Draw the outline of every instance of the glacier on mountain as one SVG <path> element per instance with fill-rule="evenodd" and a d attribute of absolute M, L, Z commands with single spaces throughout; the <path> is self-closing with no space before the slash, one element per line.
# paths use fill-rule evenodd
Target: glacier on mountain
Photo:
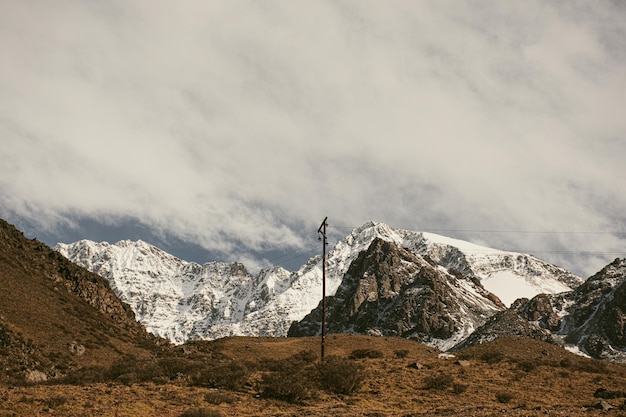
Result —
<path fill-rule="evenodd" d="M 322 297 L 322 256 L 315 256 L 294 273 L 279 267 L 266 268 L 253 277 L 241 263 L 210 262 L 201 265 L 179 259 L 145 242 L 124 240 L 114 244 L 82 240 L 71 244 L 58 244 L 55 249 L 72 261 L 108 279 L 112 288 L 122 300 L 130 305 L 139 321 L 151 332 L 177 343 L 195 339 L 207 340 L 234 335 L 263 336 L 285 336 L 292 322 L 301 320 L 318 305 Z M 352 261 L 377 238 L 391 242 L 417 254 L 447 270 L 480 280 L 485 288 L 496 295 L 507 305 L 519 297 L 531 297 L 540 293 L 557 293 L 571 290 L 584 281 L 567 271 L 529 255 L 497 250 L 434 234 L 396 229 L 382 223 L 370 222 L 354 230 L 328 252 L 326 266 L 327 296 L 335 293 Z"/>

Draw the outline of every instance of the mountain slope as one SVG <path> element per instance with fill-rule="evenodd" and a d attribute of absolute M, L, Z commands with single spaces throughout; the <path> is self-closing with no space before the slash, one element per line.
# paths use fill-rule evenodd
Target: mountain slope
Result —
<path fill-rule="evenodd" d="M 581 352 L 595 358 L 626 362 L 626 259 L 617 259 L 600 271 L 574 290 L 559 294 L 544 294 L 538 295 L 529 300 L 525 299 L 518 300 L 507 312 L 498 313 L 492 320 L 476 331 L 471 337 L 457 348 L 461 348 L 502 336 L 509 336 L 511 332 L 498 332 L 498 328 L 524 328 L 525 335 L 544 340 L 553 340 L 568 346 L 573 350 Z"/>
<path fill-rule="evenodd" d="M 27 239 L 11 225 L 0 219 L 0 352 L 0 374 L 4 380 L 13 380 L 25 377 L 42 379 L 61 375 L 70 370 L 93 365 L 104 366 L 126 354 L 145 357 L 157 348 L 158 341 L 137 323 L 130 307 L 119 300 L 105 279 L 74 264 L 42 243 Z"/>
<path fill-rule="evenodd" d="M 71 260 L 107 278 L 120 298 L 131 306 L 140 321 L 152 332 L 179 343 L 192 339 L 211 339 L 232 335 L 248 335 L 285 336 L 292 322 L 301 320 L 318 305 L 321 299 L 322 275 L 321 256 L 313 257 L 297 271 L 291 273 L 279 267 L 263 270 L 254 278 L 239 264 L 211 263 L 200 265 L 178 259 L 144 242 L 122 241 L 114 244 L 81 241 L 71 244 L 58 244 L 56 249 Z M 351 264 L 376 238 L 393 243 L 434 263 L 453 273 L 457 272 L 469 278 L 474 278 L 508 305 L 518 296 L 531 297 L 541 292 L 556 293 L 570 290 L 583 280 L 568 272 L 529 255 L 500 251 L 437 235 L 396 229 L 384 224 L 371 222 L 356 229 L 333 247 L 328 253 L 326 267 L 327 295 L 335 294 Z"/>

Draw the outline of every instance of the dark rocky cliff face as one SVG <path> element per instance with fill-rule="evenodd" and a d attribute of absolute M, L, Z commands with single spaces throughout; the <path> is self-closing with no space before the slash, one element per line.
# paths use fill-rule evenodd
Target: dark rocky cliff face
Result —
<path fill-rule="evenodd" d="M 488 316 L 503 308 L 496 297 L 484 290 L 478 281 L 463 277 L 460 273 L 452 275 L 445 272 L 418 255 L 381 239 L 375 239 L 366 251 L 360 253 L 357 259 L 353 261 L 334 297 L 328 297 L 327 308 L 327 328 L 329 333 L 347 332 L 407 337 L 422 341 L 437 339 L 446 340 L 462 332 L 469 322 L 473 326 L 486 320 Z M 319 335 L 321 326 L 321 304 L 301 321 L 292 324 L 288 336 Z M 472 296 L 463 297 L 468 290 Z"/>
<path fill-rule="evenodd" d="M 459 348 L 509 334 L 545 340 L 553 340 L 577 346 L 581 350 L 595 358 L 626 362 L 626 259 L 616 259 L 573 291 L 554 295 L 541 294 L 531 299 L 521 299 L 512 305 L 508 311 L 499 313 L 462 344 Z"/>

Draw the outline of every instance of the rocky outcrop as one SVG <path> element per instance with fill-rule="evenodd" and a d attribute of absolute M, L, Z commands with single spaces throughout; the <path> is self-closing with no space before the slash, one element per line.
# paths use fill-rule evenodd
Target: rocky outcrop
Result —
<path fill-rule="evenodd" d="M 5 382 L 26 381 L 41 381 L 45 379 L 60 376 L 68 371 L 86 366 L 104 366 L 124 355 L 147 356 L 168 346 L 167 342 L 147 333 L 137 321 L 131 308 L 119 300 L 105 279 L 74 264 L 44 244 L 35 240 L 28 239 L 11 225 L 0 219 L 0 380 Z"/>
<path fill-rule="evenodd" d="M 508 335 L 517 335 L 545 340 L 550 340 L 567 345 L 572 345 L 581 351 L 595 358 L 626 362 L 626 259 L 616 259 L 573 291 L 553 295 L 541 294 L 530 299 L 519 299 L 505 312 L 499 313 L 462 344 L 458 348 Z"/>
<path fill-rule="evenodd" d="M 520 337 L 548 342 L 553 342 L 553 337 L 550 332 L 527 320 L 521 317 L 513 307 L 504 311 L 498 313 L 492 317 L 482 326 L 475 331 L 466 339 L 450 350 L 460 350 L 475 345 L 491 341 L 497 338 L 506 337 Z"/>
<path fill-rule="evenodd" d="M 352 262 L 335 295 L 327 300 L 327 328 L 329 333 L 355 333 L 407 337 L 444 348 L 469 335 L 473 329 L 486 321 L 489 316 L 502 309 L 502 305 L 475 280 L 463 277 L 461 273 L 451 274 L 444 269 L 432 265 L 419 255 L 400 247 L 394 243 L 377 238 Z M 293 323 L 289 331 L 288 336 L 305 336 L 319 334 L 321 330 L 321 304 L 301 321 Z"/>

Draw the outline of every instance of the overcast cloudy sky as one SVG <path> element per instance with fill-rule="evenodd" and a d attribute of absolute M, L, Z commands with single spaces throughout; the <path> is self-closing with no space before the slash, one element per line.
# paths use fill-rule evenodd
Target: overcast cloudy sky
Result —
<path fill-rule="evenodd" d="M 293 266 L 319 251 L 316 230 L 326 215 L 334 242 L 370 219 L 396 227 L 435 232 L 499 248 L 526 251 L 587 276 L 626 251 L 626 3 L 619 1 L 243 1 L 70 1 L 0 0 L 0 216 L 48 244 L 85 238 L 110 241 L 143 238 L 190 260 L 242 260 L 252 271 L 273 262 Z"/>

